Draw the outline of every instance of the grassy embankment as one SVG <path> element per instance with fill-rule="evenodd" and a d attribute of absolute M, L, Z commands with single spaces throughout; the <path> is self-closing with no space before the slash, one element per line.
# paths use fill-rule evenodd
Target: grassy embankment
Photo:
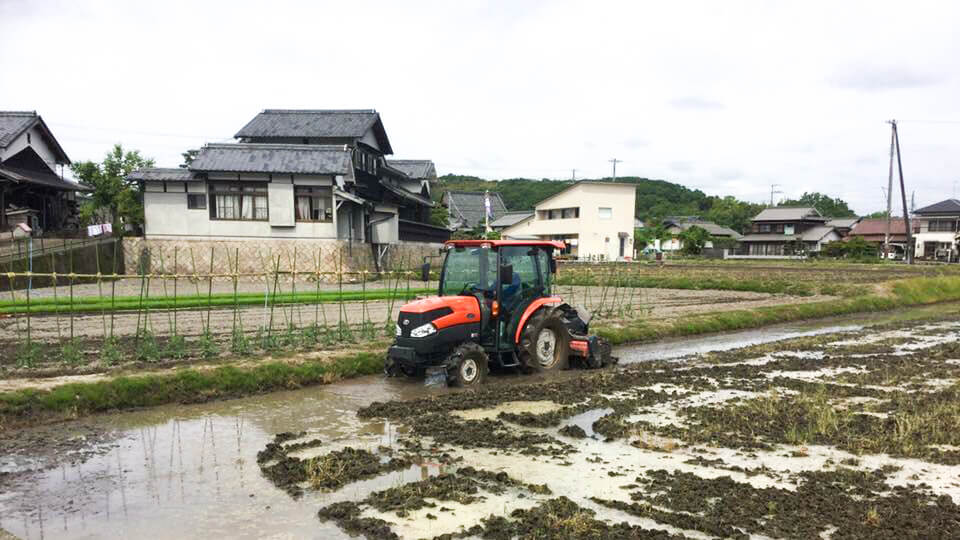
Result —
<path fill-rule="evenodd" d="M 223 366 L 212 369 L 186 368 L 166 375 L 133 375 L 92 383 L 71 383 L 46 391 L 28 389 L 0 394 L 0 427 L 69 418 L 111 410 L 159 405 L 169 403 L 188 403 L 243 396 L 328 382 L 339 378 L 375 373 L 382 369 L 383 352 L 378 350 L 350 354 L 329 360 L 294 363 L 275 361 L 252 367 Z M 865 295 L 804 304 L 766 307 L 712 314 L 686 316 L 661 322 L 639 321 L 625 326 L 596 328 L 597 333 L 616 343 L 647 341 L 667 337 L 743 329 L 799 320 L 884 310 L 949 301 L 960 301 L 960 277 L 931 277 L 892 282 L 886 295 Z"/>
<path fill-rule="evenodd" d="M 72 299 L 62 294 L 55 298 L 49 297 L 33 298 L 29 303 L 23 298 L 0 300 L 0 314 L 33 313 L 55 313 L 117 311 L 171 309 L 184 309 L 262 305 L 330 303 L 369 300 L 406 300 L 420 295 L 433 293 L 436 289 L 412 288 L 408 291 L 404 289 L 355 291 L 335 291 L 284 293 L 267 294 L 261 293 L 221 293 L 208 295 L 160 296 L 149 297 L 131 296 L 118 296 L 113 298 L 104 296 L 76 296 Z"/>
<path fill-rule="evenodd" d="M 919 278 L 890 282 L 888 295 L 870 294 L 811 303 L 789 304 L 698 315 L 690 315 L 663 321 L 653 321 L 639 320 L 623 326 L 595 328 L 596 332 L 616 344 L 649 341 L 664 338 L 754 328 L 781 323 L 849 314 L 884 311 L 898 308 L 950 301 L 960 301 L 960 276 L 942 276 Z"/>

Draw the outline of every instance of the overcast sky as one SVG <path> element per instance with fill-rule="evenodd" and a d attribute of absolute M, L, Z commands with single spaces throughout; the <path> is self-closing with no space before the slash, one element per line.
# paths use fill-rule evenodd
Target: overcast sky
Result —
<path fill-rule="evenodd" d="M 884 207 L 891 117 L 899 119 L 907 192 L 915 191 L 918 206 L 953 196 L 960 187 L 960 2 L 740 2 L 464 1 L 304 2 L 266 1 L 0 0 L 0 109 L 39 111 L 73 160 L 100 159 L 114 142 L 140 151 L 161 166 L 178 166 L 181 152 L 208 142 L 224 142 L 263 108 L 376 108 L 381 114 L 397 158 L 433 158 L 440 173 L 471 174 L 487 178 L 561 178 L 610 176 L 610 158 L 622 159 L 616 173 L 666 179 L 715 195 L 731 194 L 752 201 L 766 201 L 775 182 L 788 198 L 813 189 L 846 199 L 861 214 Z"/>

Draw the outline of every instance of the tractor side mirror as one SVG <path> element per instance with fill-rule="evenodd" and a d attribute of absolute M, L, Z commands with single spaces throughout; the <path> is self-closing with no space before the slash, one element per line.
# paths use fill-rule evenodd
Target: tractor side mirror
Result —
<path fill-rule="evenodd" d="M 549 260 L 549 270 L 551 274 L 556 274 L 557 270 L 557 260 L 551 257 Z"/>
<path fill-rule="evenodd" d="M 421 280 L 424 282 L 428 282 L 430 277 L 430 272 L 431 266 L 429 262 L 424 262 L 421 267 Z"/>
<path fill-rule="evenodd" d="M 513 269 L 512 265 L 504 265 L 499 267 L 499 276 L 498 276 L 501 286 L 510 285 L 513 281 Z"/>

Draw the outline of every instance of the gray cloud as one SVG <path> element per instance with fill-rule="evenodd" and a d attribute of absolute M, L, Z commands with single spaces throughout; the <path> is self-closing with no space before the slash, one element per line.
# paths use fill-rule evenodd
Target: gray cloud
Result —
<path fill-rule="evenodd" d="M 875 92 L 888 90 L 917 88 L 936 85 L 946 81 L 946 76 L 934 73 L 926 73 L 904 66 L 885 66 L 851 65 L 834 72 L 827 81 L 834 87 L 870 92 Z"/>
<path fill-rule="evenodd" d="M 717 101 L 707 99 L 695 96 L 687 96 L 671 100 L 670 103 L 673 107 L 684 109 L 705 110 L 720 110 L 725 108 L 725 105 Z"/>

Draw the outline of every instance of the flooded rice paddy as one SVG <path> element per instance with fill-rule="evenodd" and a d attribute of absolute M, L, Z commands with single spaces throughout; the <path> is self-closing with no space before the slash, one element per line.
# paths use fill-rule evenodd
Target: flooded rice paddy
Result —
<path fill-rule="evenodd" d="M 477 391 L 430 390 L 411 380 L 365 377 L 327 386 L 204 405 L 165 407 L 28 430 L 0 439 L 0 527 L 22 538 L 149 537 L 305 537 L 500 538 L 544 536 L 563 538 L 712 538 L 716 537 L 945 538 L 960 536 L 960 317 L 932 321 L 887 323 L 867 329 L 844 322 L 714 336 L 618 350 L 623 366 L 598 372 L 566 372 L 548 378 L 501 374 Z"/>

